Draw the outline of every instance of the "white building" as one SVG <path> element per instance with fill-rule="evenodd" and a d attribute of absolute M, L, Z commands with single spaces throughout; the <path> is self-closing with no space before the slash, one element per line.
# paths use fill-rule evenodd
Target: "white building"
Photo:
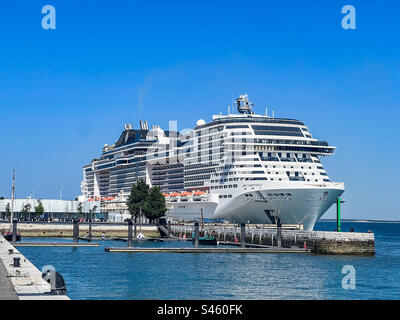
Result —
<path fill-rule="evenodd" d="M 26 199 L 14 199 L 14 213 L 15 217 L 20 218 L 23 207 L 30 203 L 30 214 L 28 214 L 31 218 L 36 218 L 35 212 L 35 208 L 39 205 L 40 200 L 44 208 L 44 218 L 60 218 L 71 219 L 77 216 L 78 212 L 79 201 L 66 200 L 46 199 L 32 199 L 28 198 Z M 91 209 L 96 206 L 95 214 L 100 213 L 100 201 L 84 201 L 86 202 L 81 202 L 83 207 L 83 213 L 88 214 Z M 12 203 L 12 199 L 4 199 L 0 201 L 0 217 L 4 219 L 7 213 L 7 205 L 11 211 Z"/>

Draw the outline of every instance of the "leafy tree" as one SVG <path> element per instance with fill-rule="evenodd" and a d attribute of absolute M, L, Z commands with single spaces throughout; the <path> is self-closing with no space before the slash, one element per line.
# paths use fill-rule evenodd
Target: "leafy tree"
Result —
<path fill-rule="evenodd" d="M 41 200 L 38 200 L 38 205 L 34 208 L 36 215 L 37 219 L 39 219 L 41 215 L 43 215 L 45 211 L 42 203 Z"/>
<path fill-rule="evenodd" d="M 4 200 L 5 198 L 2 196 L 0 196 L 0 200 Z"/>
<path fill-rule="evenodd" d="M 148 195 L 150 187 L 146 184 L 146 182 L 142 180 L 138 180 L 137 183 L 132 186 L 130 195 L 126 203 L 126 204 L 131 215 L 132 219 L 135 218 L 135 222 L 138 216 L 139 216 Z"/>
<path fill-rule="evenodd" d="M 165 198 L 162 193 L 159 187 L 155 186 L 155 187 L 151 188 L 148 194 L 148 196 L 146 200 L 143 205 L 143 211 L 145 215 L 150 221 L 151 224 L 155 219 L 162 217 L 165 213 L 167 209 L 166 207 Z"/>
<path fill-rule="evenodd" d="M 91 222 L 93 219 L 93 215 L 96 211 L 97 210 L 97 206 L 96 205 L 91 209 L 89 210 L 90 218 Z"/>
<path fill-rule="evenodd" d="M 79 202 L 78 205 L 77 209 L 78 213 L 78 219 L 81 219 L 82 218 L 84 214 L 83 211 L 83 207 L 82 202 Z"/>
<path fill-rule="evenodd" d="M 31 206 L 31 204 L 27 203 L 29 204 L 22 205 L 21 212 L 22 217 L 25 218 L 26 218 L 27 215 L 30 214 Z"/>
<path fill-rule="evenodd" d="M 5 208 L 6 213 L 6 217 L 8 220 L 11 216 L 11 212 L 10 203 L 7 203 L 6 207 Z"/>

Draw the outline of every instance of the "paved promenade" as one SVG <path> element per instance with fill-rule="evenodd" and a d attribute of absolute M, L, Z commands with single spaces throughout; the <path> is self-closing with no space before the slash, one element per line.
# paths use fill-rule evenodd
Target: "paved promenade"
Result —
<path fill-rule="evenodd" d="M 14 287 L 12 283 L 10 278 L 8 277 L 8 273 L 2 261 L 0 261 L 0 300 L 18 300 L 18 297 L 14 289 Z"/>

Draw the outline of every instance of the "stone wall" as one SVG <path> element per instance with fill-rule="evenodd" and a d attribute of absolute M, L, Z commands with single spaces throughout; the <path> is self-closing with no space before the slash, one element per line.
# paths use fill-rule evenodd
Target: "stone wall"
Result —
<path fill-rule="evenodd" d="M 311 249 L 313 253 L 324 254 L 357 255 L 371 255 L 375 254 L 375 239 L 373 233 L 338 232 L 320 231 L 286 230 L 282 230 L 282 247 L 306 247 Z M 277 232 L 273 229 L 250 228 L 246 228 L 246 243 L 275 246 L 277 241 Z M 218 241 L 240 242 L 240 227 L 206 226 L 204 231 L 208 234 L 215 232 Z M 171 226 L 171 230 L 176 237 L 185 235 L 191 239 L 194 226 Z"/>
<path fill-rule="evenodd" d="M 37 223 L 18 223 L 17 228 L 23 237 L 73 237 L 73 224 L 49 223 L 39 224 Z M 114 237 L 127 237 L 128 233 L 128 228 L 127 224 L 116 225 L 98 224 L 92 224 L 92 235 L 95 237 L 101 237 L 104 232 L 107 238 Z M 142 226 L 141 228 L 137 225 L 137 233 L 141 232 L 148 237 L 160 237 L 156 226 Z M 87 223 L 79 225 L 79 236 L 84 237 L 88 234 L 89 226 Z M 0 223 L 0 232 L 9 229 L 9 223 Z"/>

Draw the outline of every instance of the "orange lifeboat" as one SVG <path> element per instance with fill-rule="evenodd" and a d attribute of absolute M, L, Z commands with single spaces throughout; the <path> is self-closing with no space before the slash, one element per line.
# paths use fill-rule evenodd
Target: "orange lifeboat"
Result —
<path fill-rule="evenodd" d="M 185 192 L 187 191 L 183 192 L 180 195 L 180 200 L 183 201 L 188 201 L 190 196 L 193 194 L 190 192 Z"/>
<path fill-rule="evenodd" d="M 193 200 L 197 201 L 201 201 L 205 196 L 206 194 L 206 192 L 202 191 L 198 190 L 200 191 L 195 191 L 193 194 Z"/>
<path fill-rule="evenodd" d="M 174 192 L 170 194 L 170 201 L 175 202 L 177 201 L 177 197 L 181 196 L 180 195 L 180 193 Z"/>

